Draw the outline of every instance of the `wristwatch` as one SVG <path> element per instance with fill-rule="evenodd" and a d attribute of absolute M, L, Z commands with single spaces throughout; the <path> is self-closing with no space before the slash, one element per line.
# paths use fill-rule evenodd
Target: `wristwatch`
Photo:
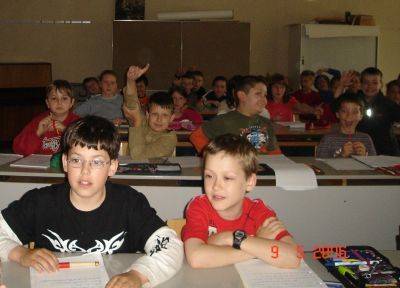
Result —
<path fill-rule="evenodd" d="M 241 230 L 235 230 L 233 233 L 233 243 L 232 247 L 240 250 L 241 242 L 247 238 L 247 235 L 245 231 Z"/>

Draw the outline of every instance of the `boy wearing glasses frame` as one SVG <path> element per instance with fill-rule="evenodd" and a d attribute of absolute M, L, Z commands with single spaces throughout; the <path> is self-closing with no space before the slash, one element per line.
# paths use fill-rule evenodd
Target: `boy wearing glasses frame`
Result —
<path fill-rule="evenodd" d="M 64 133 L 62 141 L 63 148 L 62 163 L 67 176 L 68 182 L 29 191 L 19 200 L 15 201 L 2 211 L 0 217 L 0 256 L 2 261 L 14 261 L 25 267 L 32 267 L 40 272 L 54 272 L 58 270 L 58 260 L 52 252 L 68 252 L 133 253 L 139 251 L 148 254 L 135 261 L 126 272 L 115 276 L 107 284 L 106 288 L 135 287 L 152 287 L 170 278 L 180 269 L 183 258 L 182 243 L 174 231 L 167 227 L 150 206 L 144 195 L 125 185 L 114 184 L 108 181 L 108 177 L 115 175 L 118 165 L 119 140 L 115 126 L 104 118 L 93 116 L 88 116 L 71 124 Z M 31 250 L 22 246 L 30 242 L 35 242 L 36 249 Z"/>

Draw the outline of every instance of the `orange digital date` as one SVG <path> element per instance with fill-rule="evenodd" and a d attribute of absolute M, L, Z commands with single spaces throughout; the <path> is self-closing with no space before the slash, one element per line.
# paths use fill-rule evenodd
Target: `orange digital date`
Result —
<path fill-rule="evenodd" d="M 313 254 L 313 259 L 325 259 L 333 257 L 340 258 L 345 259 L 343 258 L 348 258 L 347 252 L 346 250 L 346 246 L 342 245 L 314 245 L 312 250 Z M 271 258 L 275 259 L 279 257 L 279 246 L 275 245 L 273 245 L 270 252 L 271 254 Z M 304 246 L 302 245 L 298 245 L 296 246 L 297 252 L 297 257 L 300 259 L 304 258 Z"/>

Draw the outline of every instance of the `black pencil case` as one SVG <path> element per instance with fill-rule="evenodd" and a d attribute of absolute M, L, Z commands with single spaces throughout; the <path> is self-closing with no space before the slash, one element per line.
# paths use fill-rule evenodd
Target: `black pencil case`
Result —
<path fill-rule="evenodd" d="M 126 165 L 118 167 L 118 173 L 122 174 L 137 175 L 180 175 L 182 170 L 180 165 L 176 163 L 161 164 L 153 163 L 131 163 Z"/>
<path fill-rule="evenodd" d="M 389 259 L 374 248 L 370 246 L 347 246 L 345 249 L 347 258 L 355 259 L 365 264 L 355 265 L 340 265 L 336 266 L 332 265 L 333 261 L 333 258 L 320 257 L 322 252 L 314 251 L 314 256 L 325 266 L 327 270 L 348 288 L 359 288 L 382 287 L 400 287 L 400 269 L 392 265 Z"/>

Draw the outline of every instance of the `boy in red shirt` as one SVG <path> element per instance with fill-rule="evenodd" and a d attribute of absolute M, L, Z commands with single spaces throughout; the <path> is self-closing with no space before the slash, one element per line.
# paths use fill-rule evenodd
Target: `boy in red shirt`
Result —
<path fill-rule="evenodd" d="M 13 151 L 18 154 L 21 154 L 25 156 L 36 153 L 37 154 L 53 154 L 59 151 L 61 136 L 66 127 L 72 122 L 78 119 L 78 116 L 71 112 L 74 102 L 71 85 L 65 80 L 56 80 L 46 88 L 46 104 L 49 110 L 42 113 L 37 116 L 14 138 L 13 145 Z"/>
<path fill-rule="evenodd" d="M 297 245 L 282 223 L 276 218 L 276 214 L 259 199 L 252 200 L 244 196 L 256 186 L 257 158 L 257 150 L 243 137 L 231 134 L 226 134 L 216 138 L 208 144 L 204 151 L 204 185 L 205 195 L 195 197 L 187 207 L 186 216 L 186 224 L 182 232 L 182 238 L 184 242 L 187 261 L 193 268 L 206 268 L 224 266 L 251 259 L 256 257 L 274 266 L 286 268 L 297 268 L 301 260 L 297 255 Z"/>

